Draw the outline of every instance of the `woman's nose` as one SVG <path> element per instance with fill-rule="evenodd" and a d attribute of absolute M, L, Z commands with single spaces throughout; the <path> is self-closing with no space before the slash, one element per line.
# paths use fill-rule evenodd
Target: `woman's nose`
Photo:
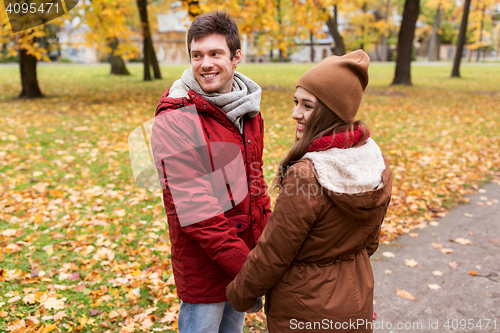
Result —
<path fill-rule="evenodd" d="M 292 116 L 293 119 L 299 119 L 303 118 L 303 114 L 298 110 L 298 107 L 294 107 L 293 109 Z"/>

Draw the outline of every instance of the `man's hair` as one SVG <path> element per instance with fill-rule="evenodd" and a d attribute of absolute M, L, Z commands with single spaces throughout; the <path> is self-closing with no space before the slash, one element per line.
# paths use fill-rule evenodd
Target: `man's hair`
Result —
<path fill-rule="evenodd" d="M 232 60 L 236 54 L 237 49 L 241 49 L 241 45 L 238 27 L 235 21 L 227 12 L 219 11 L 214 11 L 199 16 L 193 21 L 188 31 L 187 38 L 188 53 L 191 58 L 191 42 L 199 40 L 211 34 L 219 34 L 226 37 L 226 41 L 230 51 L 230 59 Z"/>

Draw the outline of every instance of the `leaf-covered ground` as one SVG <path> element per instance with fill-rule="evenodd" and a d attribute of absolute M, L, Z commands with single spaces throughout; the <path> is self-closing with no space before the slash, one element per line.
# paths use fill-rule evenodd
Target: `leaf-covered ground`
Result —
<path fill-rule="evenodd" d="M 20 85 L 18 67 L 0 67 L 0 331 L 21 332 L 104 332 L 175 331 L 179 304 L 170 266 L 170 243 L 160 192 L 138 188 L 134 182 L 129 162 L 127 143 L 129 133 L 142 123 L 152 118 L 158 100 L 171 83 L 181 75 L 186 66 L 163 66 L 164 80 L 143 83 L 141 66 L 130 66 L 131 77 L 111 77 L 108 66 L 39 66 L 39 79 L 46 98 L 33 101 L 16 100 Z M 365 94 L 359 115 L 370 127 L 372 136 L 381 147 L 391 166 L 394 175 L 393 198 L 384 224 L 382 241 L 389 241 L 398 235 L 425 226 L 457 203 L 466 201 L 464 195 L 474 191 L 482 181 L 498 180 L 500 133 L 500 66 L 462 66 L 463 79 L 449 79 L 450 66 L 413 66 L 414 87 L 390 87 L 394 65 L 372 64 L 370 69 L 371 83 Z M 294 128 L 291 112 L 295 82 L 311 65 L 272 65 L 240 66 L 239 70 L 252 78 L 263 87 L 262 113 L 266 123 L 265 140 L 265 176 L 270 183 L 276 166 L 293 142 Z M 263 313 L 247 315 L 246 332 L 260 331 L 265 327 Z"/>

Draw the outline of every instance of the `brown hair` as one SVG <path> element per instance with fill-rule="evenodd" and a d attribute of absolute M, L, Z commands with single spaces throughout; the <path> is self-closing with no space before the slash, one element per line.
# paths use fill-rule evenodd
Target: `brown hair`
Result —
<path fill-rule="evenodd" d="M 315 140 L 323 136 L 331 134 L 335 135 L 344 132 L 347 136 L 349 131 L 353 131 L 354 129 L 359 127 L 364 133 L 362 139 L 357 143 L 348 142 L 347 148 L 351 148 L 360 146 L 364 144 L 368 138 L 368 127 L 363 121 L 359 120 L 352 123 L 347 123 L 344 121 L 332 111 L 321 101 L 317 99 L 316 106 L 307 122 L 306 123 L 303 136 L 300 140 L 297 139 L 286 157 L 280 163 L 272 185 L 272 189 L 280 188 L 288 168 L 302 158 L 305 154 L 309 145 Z"/>
<path fill-rule="evenodd" d="M 236 54 L 237 49 L 241 49 L 241 45 L 238 27 L 234 19 L 227 12 L 219 11 L 214 11 L 199 16 L 193 21 L 188 31 L 187 38 L 187 44 L 189 57 L 191 57 L 190 53 L 191 49 L 191 41 L 196 41 L 212 34 L 219 34 L 226 37 L 226 41 L 230 51 L 230 59 L 232 60 Z"/>

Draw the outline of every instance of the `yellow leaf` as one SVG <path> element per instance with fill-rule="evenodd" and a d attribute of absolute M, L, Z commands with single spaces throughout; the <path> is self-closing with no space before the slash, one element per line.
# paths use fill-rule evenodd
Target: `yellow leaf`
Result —
<path fill-rule="evenodd" d="M 399 297 L 404 298 L 410 300 L 418 301 L 418 299 L 416 298 L 408 292 L 406 291 L 397 289 L 396 294 Z"/>
<path fill-rule="evenodd" d="M 405 265 L 409 266 L 410 267 L 414 267 L 418 265 L 418 261 L 417 263 L 414 259 L 406 259 L 405 261 Z"/>
<path fill-rule="evenodd" d="M 54 331 L 56 327 L 56 324 L 45 324 L 40 327 L 40 329 L 36 332 L 39 333 L 48 333 Z"/>

